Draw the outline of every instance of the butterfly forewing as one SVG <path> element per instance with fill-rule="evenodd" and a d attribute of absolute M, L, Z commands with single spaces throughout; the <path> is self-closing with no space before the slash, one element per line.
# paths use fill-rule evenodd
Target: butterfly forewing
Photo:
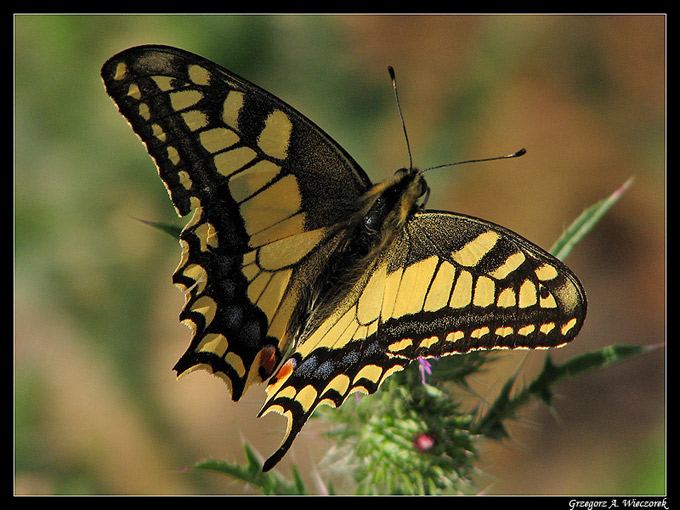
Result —
<path fill-rule="evenodd" d="M 201 366 L 225 378 L 237 400 L 250 381 L 262 381 L 272 373 L 290 341 L 285 334 L 296 303 L 296 283 L 311 278 L 304 273 L 320 266 L 312 257 L 326 236 L 326 228 L 352 212 L 358 199 L 370 184 L 364 172 L 335 142 L 299 113 L 264 90 L 198 56 L 173 48 L 149 46 L 128 49 L 108 60 L 101 72 L 107 90 L 153 157 L 179 215 L 194 214 L 181 235 L 182 258 L 172 280 L 186 291 L 186 302 L 180 319 L 195 330 L 191 345 L 175 367 L 179 374 Z"/>
<path fill-rule="evenodd" d="M 415 279 L 430 283 L 418 292 L 398 292 L 394 309 L 385 324 L 385 334 L 390 337 L 419 336 L 420 324 L 429 324 L 428 333 L 422 340 L 402 352 L 411 352 L 410 356 L 462 353 L 478 349 L 546 348 L 563 345 L 575 337 L 583 324 L 586 302 L 582 287 L 572 272 L 557 259 L 520 236 L 492 223 L 466 216 L 444 212 L 426 211 L 414 215 L 400 240 L 406 258 L 400 278 L 404 282 Z"/>

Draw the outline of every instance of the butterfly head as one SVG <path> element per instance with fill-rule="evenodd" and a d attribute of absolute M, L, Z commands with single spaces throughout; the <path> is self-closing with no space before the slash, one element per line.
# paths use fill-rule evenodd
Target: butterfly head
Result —
<path fill-rule="evenodd" d="M 390 178 L 374 186 L 365 195 L 365 208 L 362 213 L 364 226 L 369 231 L 392 230 L 401 227 L 412 213 L 424 206 L 425 200 L 429 194 L 429 189 L 421 172 L 415 169 L 401 168 Z"/>
<path fill-rule="evenodd" d="M 418 208 L 423 208 L 429 196 L 430 189 L 423 175 L 423 171 L 413 168 L 401 168 L 396 171 L 393 178 L 396 182 L 400 184 L 399 188 L 403 189 L 404 200 L 410 204 L 408 208 L 409 210 L 414 204 L 418 204 Z"/>

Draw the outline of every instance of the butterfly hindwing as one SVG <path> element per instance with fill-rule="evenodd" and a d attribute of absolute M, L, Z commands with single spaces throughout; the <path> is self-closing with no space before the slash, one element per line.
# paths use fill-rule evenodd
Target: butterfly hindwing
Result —
<path fill-rule="evenodd" d="M 294 285 L 321 264 L 312 256 L 327 234 L 325 228 L 340 221 L 370 184 L 368 177 L 346 152 L 310 121 L 271 94 L 207 60 L 182 50 L 159 46 L 147 46 L 128 49 L 108 60 L 101 72 L 107 90 L 157 163 L 160 175 L 180 216 L 193 211 L 193 217 L 181 234 L 182 258 L 172 280 L 186 292 L 186 302 L 180 318 L 194 330 L 191 346 L 175 367 L 180 375 L 197 367 L 205 368 L 224 378 L 231 388 L 234 400 L 239 398 L 251 380 L 260 382 L 270 375 L 290 343 L 285 333 L 297 300 Z"/>
<path fill-rule="evenodd" d="M 262 415 L 274 410 L 289 419 L 288 431 L 280 447 L 268 463 L 273 464 L 283 455 L 316 407 L 325 404 L 337 407 L 353 392 L 373 393 L 386 378 L 419 357 L 437 357 L 485 349 L 549 348 L 562 345 L 574 338 L 582 326 L 586 305 L 585 296 L 577 279 L 560 261 L 523 238 L 497 225 L 467 216 L 437 211 L 422 211 L 414 214 L 388 250 L 381 256 L 337 311 L 316 331 L 302 341 L 291 357 L 271 381 Z"/>

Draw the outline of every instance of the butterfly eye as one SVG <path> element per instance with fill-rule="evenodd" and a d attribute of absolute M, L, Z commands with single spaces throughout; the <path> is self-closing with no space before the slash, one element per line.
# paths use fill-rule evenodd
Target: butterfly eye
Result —
<path fill-rule="evenodd" d="M 395 173 L 395 177 L 401 177 L 405 176 L 408 172 L 408 169 L 404 168 L 399 168 Z"/>
<path fill-rule="evenodd" d="M 382 197 L 378 197 L 368 213 L 364 218 L 364 225 L 367 231 L 371 232 L 375 232 L 378 230 L 381 223 L 384 218 L 385 208 L 385 201 Z"/>

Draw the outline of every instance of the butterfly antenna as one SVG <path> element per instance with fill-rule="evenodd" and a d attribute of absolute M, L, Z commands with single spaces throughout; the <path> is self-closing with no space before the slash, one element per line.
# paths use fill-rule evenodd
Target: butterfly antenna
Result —
<path fill-rule="evenodd" d="M 435 169 L 463 164 L 490 161 L 513 158 L 522 156 L 526 153 L 526 149 L 523 148 L 513 153 L 505 155 L 488 158 L 466 160 L 434 166 L 423 170 L 423 172 Z"/>
<path fill-rule="evenodd" d="M 388 72 L 390 76 L 392 83 L 394 91 L 398 111 L 402 125 L 403 130 L 406 142 L 409 160 L 409 171 L 413 168 L 412 156 L 409 141 L 402 110 L 400 104 L 397 87 L 396 81 L 396 77 L 395 72 L 392 66 L 388 66 Z"/>

